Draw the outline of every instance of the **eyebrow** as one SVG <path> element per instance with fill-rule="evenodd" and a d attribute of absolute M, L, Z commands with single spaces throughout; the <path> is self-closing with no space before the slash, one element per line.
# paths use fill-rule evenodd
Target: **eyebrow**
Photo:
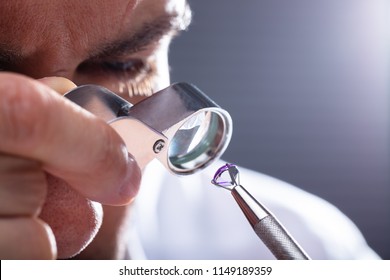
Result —
<path fill-rule="evenodd" d="M 116 56 L 118 57 L 138 52 L 149 45 L 159 40 L 166 35 L 169 35 L 173 37 L 177 36 L 182 31 L 186 30 L 191 20 L 191 11 L 187 5 L 186 11 L 183 15 L 171 14 L 161 16 L 150 22 L 143 24 L 137 31 L 127 38 L 112 42 L 109 43 L 96 51 L 89 59 L 97 59 L 112 56 Z"/>
<path fill-rule="evenodd" d="M 128 55 L 136 52 L 167 35 L 174 37 L 181 33 L 183 31 L 187 29 L 192 19 L 191 10 L 187 2 L 186 3 L 185 11 L 182 15 L 174 14 L 166 14 L 161 16 L 150 22 L 144 24 L 134 33 L 127 38 L 118 40 L 107 44 L 93 52 L 92 53 L 88 60 L 100 59 L 106 57 L 118 57 Z M 9 70 L 10 67 L 23 60 L 20 50 L 10 49 L 8 48 L 0 42 L 0 71 L 5 69 Z"/>

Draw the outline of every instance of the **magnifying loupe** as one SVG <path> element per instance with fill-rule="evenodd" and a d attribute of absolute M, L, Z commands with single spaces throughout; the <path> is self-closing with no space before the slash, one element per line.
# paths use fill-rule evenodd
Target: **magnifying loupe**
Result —
<path fill-rule="evenodd" d="M 182 175 L 191 174 L 205 167 L 221 156 L 229 144 L 232 133 L 232 121 L 228 112 L 222 109 L 213 101 L 193 85 L 186 83 L 176 83 L 158 92 L 134 105 L 125 100 L 103 87 L 95 85 L 86 85 L 78 87 L 69 92 L 64 96 L 107 122 L 119 133 L 126 143 L 128 151 L 134 156 L 141 168 L 156 157 L 166 168 L 176 174 Z"/>

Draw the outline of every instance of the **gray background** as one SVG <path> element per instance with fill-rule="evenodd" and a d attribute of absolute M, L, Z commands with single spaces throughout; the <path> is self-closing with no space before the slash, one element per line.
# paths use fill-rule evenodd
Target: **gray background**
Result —
<path fill-rule="evenodd" d="M 383 258 L 390 259 L 389 98 L 389 39 L 389 0 L 282 0 L 208 1 L 190 1 L 193 11 L 193 22 L 188 31 L 173 42 L 170 54 L 172 81 L 187 81 L 195 84 L 231 113 L 235 125 L 232 142 L 225 155 L 224 159 L 282 179 L 322 197 L 336 205 L 359 226 L 370 244 Z"/>

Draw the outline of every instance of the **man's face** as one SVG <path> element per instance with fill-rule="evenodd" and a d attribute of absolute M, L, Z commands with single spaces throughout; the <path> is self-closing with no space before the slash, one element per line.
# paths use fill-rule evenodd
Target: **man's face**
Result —
<path fill-rule="evenodd" d="M 104 1 L 52 0 L 30 1 L 0 1 L 0 69 L 25 74 L 34 78 L 39 78 L 49 76 L 60 76 L 68 78 L 77 84 L 93 83 L 103 85 L 134 103 L 167 85 L 169 81 L 167 58 L 167 50 L 170 39 L 188 23 L 188 11 L 184 0 L 138 0 Z"/>
<path fill-rule="evenodd" d="M 78 85 L 85 84 L 99 84 L 110 89 L 134 104 L 154 92 L 168 85 L 169 79 L 167 56 L 168 45 L 172 37 L 185 28 L 189 20 L 189 13 L 185 0 L 119 0 L 115 1 L 105 0 L 49 0 L 31 1 L 16 0 L 12 1 L 0 1 L 0 71 L 8 71 L 20 73 L 35 78 L 54 76 L 60 76 L 70 79 Z M 102 228 L 92 244 L 95 251 L 107 253 L 107 247 L 113 248 L 117 247 L 110 238 L 114 240 L 122 240 L 117 236 L 121 225 L 122 217 L 126 210 L 120 207 L 106 208 Z M 63 218 L 68 213 L 62 213 Z"/>

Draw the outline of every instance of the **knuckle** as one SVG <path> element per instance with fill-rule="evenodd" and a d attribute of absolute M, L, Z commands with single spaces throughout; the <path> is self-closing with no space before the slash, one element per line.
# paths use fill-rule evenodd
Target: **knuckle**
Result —
<path fill-rule="evenodd" d="M 22 217 L 18 218 L 14 218 L 0 219 L 0 228 L 1 232 L 0 239 L 0 255 L 1 259 L 53 259 L 56 254 L 55 243 L 52 232 L 48 226 L 40 220 L 36 218 L 27 218 Z"/>
<path fill-rule="evenodd" d="M 37 216 L 46 198 L 47 188 L 46 177 L 40 166 L 37 162 L 27 159 L 4 155 L 0 155 L 0 215 L 9 216 L 22 215 Z"/>

